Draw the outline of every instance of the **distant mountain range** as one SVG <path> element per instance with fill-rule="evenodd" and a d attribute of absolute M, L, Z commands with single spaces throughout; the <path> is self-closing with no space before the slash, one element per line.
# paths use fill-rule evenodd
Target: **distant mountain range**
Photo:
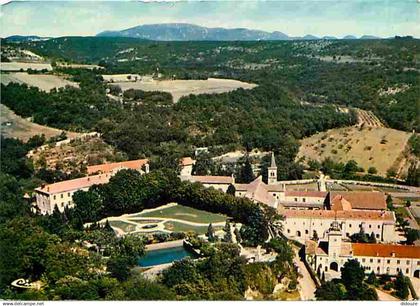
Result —
<path fill-rule="evenodd" d="M 119 31 L 105 31 L 97 34 L 96 36 L 103 37 L 123 37 L 138 38 L 162 41 L 239 41 L 274 40 L 310 40 L 327 39 L 332 40 L 338 38 L 331 36 L 318 37 L 311 35 L 306 35 L 302 37 L 291 37 L 284 33 L 277 31 L 271 32 L 241 28 L 230 29 L 222 28 L 211 28 L 185 23 L 165 23 L 163 24 L 154 24 L 142 25 Z M 380 39 L 379 37 L 364 35 L 360 39 Z M 342 39 L 358 39 L 354 36 L 348 35 Z"/>
<path fill-rule="evenodd" d="M 212 28 L 204 27 L 192 24 L 182 23 L 165 23 L 161 24 L 152 24 L 142 25 L 119 31 L 105 31 L 97 34 L 96 37 L 118 37 L 135 38 L 162 41 L 247 41 L 270 40 L 317 40 L 321 39 L 328 40 L 336 40 L 340 38 L 332 36 L 327 36 L 319 37 L 309 34 L 302 37 L 293 37 L 278 31 L 271 32 L 242 28 L 226 29 L 228 28 Z M 15 42 L 41 41 L 50 39 L 50 37 L 42 37 L 34 35 L 25 36 L 19 35 L 15 35 L 4 38 L 6 41 Z M 383 39 L 379 37 L 368 35 L 364 35 L 359 38 L 352 35 L 348 35 L 341 38 L 345 40 L 356 39 Z"/>
<path fill-rule="evenodd" d="M 41 41 L 50 39 L 50 37 L 42 37 L 34 35 L 25 36 L 19 35 L 11 35 L 13 36 L 6 37 L 6 40 L 10 42 L 22 42 L 37 41 Z"/>

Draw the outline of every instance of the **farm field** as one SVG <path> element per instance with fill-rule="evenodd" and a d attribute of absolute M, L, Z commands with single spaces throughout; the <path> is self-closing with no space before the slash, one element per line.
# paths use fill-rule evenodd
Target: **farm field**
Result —
<path fill-rule="evenodd" d="M 23 72 L 16 73 L 8 73 L 2 74 L 1 83 L 5 85 L 13 82 L 22 84 L 24 83 L 30 86 L 38 87 L 41 90 L 49 92 L 54 88 L 59 88 L 67 86 L 79 87 L 77 83 L 67 80 L 62 77 L 54 75 L 30 74 Z"/>
<path fill-rule="evenodd" d="M 0 66 L 1 67 L 0 71 L 19 71 L 23 70 L 25 71 L 29 69 L 36 70 L 40 71 L 45 69 L 52 72 L 52 68 L 51 64 L 45 63 L 33 63 L 13 62 L 2 62 Z"/>
<path fill-rule="evenodd" d="M 400 164 L 404 161 L 403 154 L 410 136 L 410 133 L 382 127 L 369 127 L 359 128 L 354 126 L 345 128 L 333 129 L 319 133 L 307 138 L 301 139 L 301 145 L 296 160 L 302 157 L 306 157 L 306 162 L 310 159 L 321 161 L 328 157 L 337 162 L 346 162 L 350 160 L 354 160 L 367 171 L 369 167 L 375 167 L 380 175 L 385 176 L 388 169 L 392 167 L 400 170 Z"/>
<path fill-rule="evenodd" d="M 210 78 L 206 80 L 168 80 L 158 81 L 154 80 L 148 81 L 124 82 L 116 82 L 111 84 L 120 86 L 123 91 L 130 89 L 139 89 L 145 91 L 161 91 L 171 93 L 173 97 L 173 101 L 176 102 L 182 97 L 191 94 L 208 94 L 229 92 L 240 88 L 247 89 L 251 89 L 257 86 L 256 84 L 247 83 L 230 79 L 220 79 Z"/>
<path fill-rule="evenodd" d="M 37 124 L 29 121 L 17 115 L 11 110 L 3 104 L 0 104 L 0 111 L 1 131 L 1 135 L 7 138 L 17 138 L 23 141 L 26 141 L 30 138 L 35 135 L 44 134 L 47 139 L 60 134 L 62 130 L 57 129 Z M 69 138 L 74 138 L 80 134 L 78 133 L 70 132 L 66 132 Z M 7 126 L 6 123 L 10 123 L 10 126 Z"/>

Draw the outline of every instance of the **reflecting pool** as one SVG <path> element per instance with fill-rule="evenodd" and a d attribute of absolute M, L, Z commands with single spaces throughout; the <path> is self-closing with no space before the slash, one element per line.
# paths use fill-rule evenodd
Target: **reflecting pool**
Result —
<path fill-rule="evenodd" d="M 139 266 L 145 267 L 163 264 L 168 263 L 188 257 L 193 255 L 182 246 L 178 247 L 168 248 L 164 249 L 147 251 L 145 255 L 140 258 L 138 262 Z"/>

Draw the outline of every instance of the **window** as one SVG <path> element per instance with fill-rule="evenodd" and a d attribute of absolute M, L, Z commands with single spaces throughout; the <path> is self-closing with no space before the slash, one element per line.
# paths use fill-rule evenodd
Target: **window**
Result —
<path fill-rule="evenodd" d="M 55 196 L 54 194 L 53 199 L 56 200 L 56 195 Z"/>
<path fill-rule="evenodd" d="M 373 259 L 370 259 L 370 263 L 373 263 Z"/>
<path fill-rule="evenodd" d="M 381 263 L 381 260 L 379 259 L 378 258 L 377 263 Z"/>
<path fill-rule="evenodd" d="M 373 227 L 371 226 L 373 225 L 369 224 L 369 228 Z"/>
<path fill-rule="evenodd" d="M 348 233 L 345 234 L 347 235 L 345 236 L 350 237 L 350 234 Z"/>
<path fill-rule="evenodd" d="M 408 265 L 411 263 L 409 262 L 411 261 L 407 260 L 406 263 Z"/>
<path fill-rule="evenodd" d="M 296 203 L 298 200 L 297 198 L 294 199 Z"/>
<path fill-rule="evenodd" d="M 63 194 L 61 194 L 61 198 L 63 198 Z"/>
<path fill-rule="evenodd" d="M 381 236 L 378 234 L 376 234 L 376 238 L 379 238 Z"/>
<path fill-rule="evenodd" d="M 409 274 L 409 268 L 406 269 L 406 274 Z"/>
<path fill-rule="evenodd" d="M 70 192 L 67 193 L 68 197 L 70 197 Z"/>
<path fill-rule="evenodd" d="M 365 262 L 365 258 L 363 258 L 362 260 L 363 264 Z"/>
<path fill-rule="evenodd" d="M 308 234 L 308 230 L 305 230 L 305 234 Z"/>
<path fill-rule="evenodd" d="M 378 229 L 380 229 L 380 225 L 378 225 Z"/>
<path fill-rule="evenodd" d="M 397 260 L 397 264 L 400 264 L 400 260 Z"/>
<path fill-rule="evenodd" d="M 304 198 L 301 200 L 304 202 L 306 202 L 306 199 Z"/>
<path fill-rule="evenodd" d="M 287 229 L 287 233 L 290 233 L 290 229 Z"/>
<path fill-rule="evenodd" d="M 68 201 L 68 205 L 72 204 L 71 203 L 71 201 Z"/>
<path fill-rule="evenodd" d="M 379 272 L 380 271 L 380 267 L 377 267 L 377 271 Z"/>
<path fill-rule="evenodd" d="M 352 224 L 349 224 L 349 228 L 353 227 L 352 226 Z"/>
<path fill-rule="evenodd" d="M 387 264 L 391 264 L 389 263 L 391 262 L 388 258 L 387 263 Z M 388 269 L 389 269 L 389 268 L 388 267 Z"/>
<path fill-rule="evenodd" d="M 400 270 L 400 268 L 397 268 L 396 271 L 399 272 Z"/>

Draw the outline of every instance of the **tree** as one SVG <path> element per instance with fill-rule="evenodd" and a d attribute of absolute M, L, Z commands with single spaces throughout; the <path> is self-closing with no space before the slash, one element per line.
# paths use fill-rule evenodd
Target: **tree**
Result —
<path fill-rule="evenodd" d="M 132 263 L 131 259 L 127 256 L 121 256 L 113 255 L 108 259 L 107 264 L 107 270 L 111 275 L 113 277 L 120 281 L 124 281 L 128 279 L 131 274 L 130 269 L 132 265 Z"/>
<path fill-rule="evenodd" d="M 376 286 L 380 283 L 379 282 L 374 271 L 372 271 L 369 275 L 366 281 L 369 284 Z"/>
<path fill-rule="evenodd" d="M 365 277 L 364 269 L 363 268 L 357 260 L 353 259 L 351 259 L 346 262 L 341 270 L 341 279 L 347 290 L 356 288 L 361 285 Z"/>
<path fill-rule="evenodd" d="M 353 300 L 376 300 L 378 299 L 376 291 L 369 287 L 363 282 L 365 277 L 364 269 L 357 260 L 351 259 L 346 262 L 341 270 L 341 280 L 345 287 L 347 291 L 347 295 L 346 299 Z"/>
<path fill-rule="evenodd" d="M 319 171 L 321 168 L 321 164 L 316 160 L 310 159 L 308 162 L 308 164 L 309 170 L 314 171 Z"/>
<path fill-rule="evenodd" d="M 415 229 L 414 229 L 409 228 L 405 230 L 406 244 L 411 245 L 413 245 L 416 240 L 420 239 L 420 231 Z"/>
<path fill-rule="evenodd" d="M 330 300 L 332 301 L 345 300 L 346 296 L 346 290 L 343 284 L 336 282 L 335 282 L 330 281 L 326 282 L 314 292 L 317 299 L 318 300 Z"/>
<path fill-rule="evenodd" d="M 202 153 L 197 156 L 196 161 L 193 167 L 192 171 L 194 175 L 214 175 L 215 169 L 215 164 L 212 158 L 211 157 L 208 153 Z"/>
<path fill-rule="evenodd" d="M 87 191 L 78 191 L 74 193 L 73 198 L 74 204 L 75 202 L 74 214 L 81 218 L 83 222 L 90 222 L 99 220 L 102 216 L 103 218 L 102 211 L 104 207 L 101 194 L 102 188 L 98 186 L 99 187 L 92 187 Z"/>
<path fill-rule="evenodd" d="M 395 168 L 392 167 L 388 169 L 386 173 L 386 175 L 389 179 L 390 178 L 396 177 L 397 173 L 395 169 Z"/>
<path fill-rule="evenodd" d="M 223 242 L 232 243 L 232 237 L 231 226 L 229 220 L 226 220 L 225 226 L 224 228 L 224 232 L 225 232 L 224 236 L 222 240 Z"/>
<path fill-rule="evenodd" d="M 225 192 L 228 194 L 234 196 L 236 192 L 236 190 L 233 184 L 230 184 L 228 187 L 227 191 Z"/>
<path fill-rule="evenodd" d="M 251 211 L 248 217 L 249 222 L 241 227 L 240 234 L 243 240 L 243 242 L 249 245 L 256 246 L 265 242 L 269 236 L 268 229 L 268 223 L 265 218 L 262 209 L 258 209 L 254 211 Z"/>
<path fill-rule="evenodd" d="M 344 173 L 351 174 L 357 172 L 359 168 L 357 162 L 353 160 L 349 160 L 345 165 L 344 169 Z"/>
<path fill-rule="evenodd" d="M 287 267 L 292 265 L 294 254 L 292 249 L 285 239 L 279 238 L 277 237 L 272 239 L 266 244 L 266 248 L 274 250 L 277 254 L 276 259 L 276 263 L 280 264 L 280 269 L 281 271 L 285 271 Z"/>
<path fill-rule="evenodd" d="M 402 299 L 407 299 L 409 295 L 409 288 L 407 276 L 406 278 L 400 270 L 395 281 L 395 287 L 396 293 L 395 291 L 396 296 L 397 296 Z"/>
<path fill-rule="evenodd" d="M 144 279 L 141 275 L 136 275 L 129 279 L 122 285 L 124 290 L 124 299 L 129 300 L 175 300 L 176 296 L 173 290 L 159 283 Z"/>
<path fill-rule="evenodd" d="M 407 173 L 406 182 L 409 185 L 418 187 L 419 185 L 420 187 L 420 168 L 418 168 L 416 163 L 413 162 L 410 166 Z"/>
<path fill-rule="evenodd" d="M 241 243 L 242 242 L 242 238 L 240 232 L 236 226 L 235 225 L 234 234 L 235 234 L 237 243 Z"/>
<path fill-rule="evenodd" d="M 48 258 L 46 250 L 48 247 L 57 244 L 59 241 L 58 236 L 49 234 L 36 224 L 34 218 L 26 217 L 16 217 L 0 225 L 0 248 L 1 252 L 0 261 L 0 288 L 4 288 L 10 285 L 11 282 L 19 278 L 27 278 L 31 280 L 38 280 L 41 276 L 46 271 Z"/>
<path fill-rule="evenodd" d="M 394 209 L 392 197 L 391 195 L 387 195 L 386 202 L 388 210 L 389 210 L 393 211 Z"/>
<path fill-rule="evenodd" d="M 377 169 L 374 167 L 372 166 L 368 168 L 368 173 L 373 175 L 377 174 Z"/>
<path fill-rule="evenodd" d="M 206 235 L 207 237 L 209 242 L 214 242 L 216 239 L 215 235 L 215 231 L 211 223 L 210 223 L 208 227 Z"/>
<path fill-rule="evenodd" d="M 240 169 L 239 175 L 237 179 L 239 183 L 248 183 L 252 182 L 255 178 L 253 171 L 252 166 L 250 162 L 249 157 L 247 156 L 244 164 Z"/>

